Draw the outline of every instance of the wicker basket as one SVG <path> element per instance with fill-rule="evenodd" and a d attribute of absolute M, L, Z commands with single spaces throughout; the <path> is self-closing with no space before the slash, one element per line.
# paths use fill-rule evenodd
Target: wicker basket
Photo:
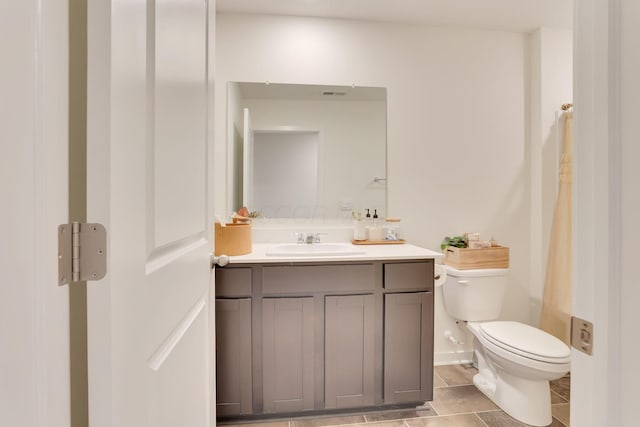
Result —
<path fill-rule="evenodd" d="M 449 246 L 445 247 L 445 254 L 444 263 L 459 270 L 495 268 L 509 268 L 509 248 L 502 246 L 496 246 L 488 248 L 460 248 Z"/>
<path fill-rule="evenodd" d="M 252 252 L 251 223 L 230 223 L 223 227 L 218 221 L 215 224 L 214 236 L 215 248 L 214 252 L 215 256 L 224 255 L 232 256 L 248 254 Z"/>

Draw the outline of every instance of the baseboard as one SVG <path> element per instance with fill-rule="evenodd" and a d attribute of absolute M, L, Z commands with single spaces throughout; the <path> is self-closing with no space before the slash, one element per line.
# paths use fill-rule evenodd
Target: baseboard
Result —
<path fill-rule="evenodd" d="M 437 366 L 441 365 L 464 364 L 473 363 L 473 351 L 460 351 L 458 352 L 452 352 L 434 353 L 434 365 Z"/>

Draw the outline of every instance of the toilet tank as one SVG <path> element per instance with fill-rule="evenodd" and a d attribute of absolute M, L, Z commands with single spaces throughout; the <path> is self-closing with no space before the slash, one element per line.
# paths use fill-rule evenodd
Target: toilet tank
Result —
<path fill-rule="evenodd" d="M 505 292 L 508 269 L 491 269 L 459 270 L 446 265 L 447 277 L 442 286 L 445 308 L 449 315 L 458 320 L 471 321 L 486 321 L 498 318 L 501 312 Z"/>

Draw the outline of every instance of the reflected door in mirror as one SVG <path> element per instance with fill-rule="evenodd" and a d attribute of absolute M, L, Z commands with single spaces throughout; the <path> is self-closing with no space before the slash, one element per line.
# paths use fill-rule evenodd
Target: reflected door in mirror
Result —
<path fill-rule="evenodd" d="M 311 132 L 282 131 L 278 132 L 253 132 L 253 167 L 252 198 L 249 202 L 249 206 L 257 206 L 274 217 L 304 217 L 310 215 L 316 208 L 319 198 L 319 168 L 320 132 Z"/>

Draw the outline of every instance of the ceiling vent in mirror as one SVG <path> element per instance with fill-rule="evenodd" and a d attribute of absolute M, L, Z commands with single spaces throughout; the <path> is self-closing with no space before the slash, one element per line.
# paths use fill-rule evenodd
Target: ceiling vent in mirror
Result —
<path fill-rule="evenodd" d="M 324 90 L 323 95 L 328 96 L 342 96 L 346 95 L 346 92 L 341 92 L 329 91 L 325 91 Z"/>

